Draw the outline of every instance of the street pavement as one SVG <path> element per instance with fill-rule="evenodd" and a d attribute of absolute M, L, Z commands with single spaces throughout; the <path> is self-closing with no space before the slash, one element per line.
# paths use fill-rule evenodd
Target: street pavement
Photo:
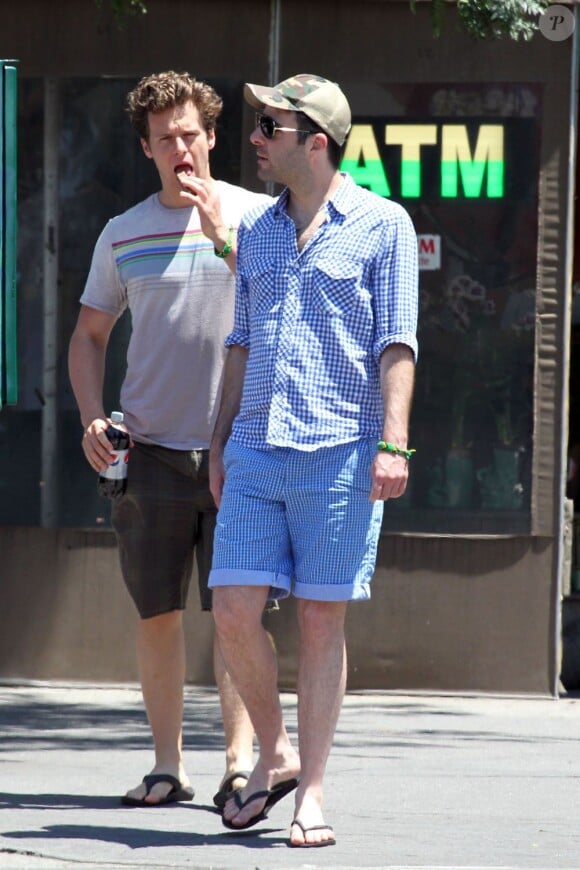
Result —
<path fill-rule="evenodd" d="M 351 693 L 345 700 L 326 777 L 325 812 L 337 835 L 336 846 L 308 850 L 287 848 L 294 798 L 290 796 L 276 805 L 266 821 L 243 833 L 226 830 L 213 810 L 212 798 L 223 772 L 223 746 L 218 697 L 215 689 L 187 687 L 185 717 L 185 760 L 196 794 L 193 802 L 146 810 L 120 806 L 119 795 L 139 781 L 152 765 L 151 741 L 137 685 L 1 684 L 0 693 L 0 870 L 162 870 L 301 868 L 445 868 L 477 870 L 492 868 L 580 868 L 580 697 L 545 698 L 377 693 Z M 296 735 L 296 696 L 282 695 L 291 737 Z"/>

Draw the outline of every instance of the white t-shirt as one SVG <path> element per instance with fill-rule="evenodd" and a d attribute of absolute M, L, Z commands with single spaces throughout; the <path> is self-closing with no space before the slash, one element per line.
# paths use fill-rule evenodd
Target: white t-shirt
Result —
<path fill-rule="evenodd" d="M 212 242 L 201 232 L 198 210 L 194 208 L 165 208 L 155 194 L 108 222 L 97 241 L 88 278 L 80 302 L 86 306 L 118 316 L 128 307 L 131 313 L 132 329 L 127 355 L 127 370 L 120 397 L 127 427 L 135 440 L 180 450 L 208 449 L 219 404 L 226 350 L 223 342 L 233 325 L 235 279 L 226 263 L 215 255 Z M 225 224 L 237 228 L 243 213 L 263 202 L 272 202 L 271 197 L 218 181 L 222 213 Z"/>

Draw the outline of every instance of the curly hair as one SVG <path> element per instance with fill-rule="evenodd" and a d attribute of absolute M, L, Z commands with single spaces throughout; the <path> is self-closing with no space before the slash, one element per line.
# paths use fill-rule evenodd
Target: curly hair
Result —
<path fill-rule="evenodd" d="M 176 106 L 181 106 L 191 100 L 198 110 L 202 124 L 206 132 L 212 132 L 223 107 L 223 101 L 211 86 L 194 78 L 186 72 L 167 71 L 143 77 L 127 97 L 127 112 L 133 127 L 141 139 L 148 140 L 149 135 L 148 118 L 149 113 L 155 114 Z"/>

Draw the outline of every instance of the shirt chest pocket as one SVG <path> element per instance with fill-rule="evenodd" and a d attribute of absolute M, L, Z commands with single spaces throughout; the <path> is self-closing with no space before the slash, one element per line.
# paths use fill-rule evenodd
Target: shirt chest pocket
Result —
<path fill-rule="evenodd" d="M 261 261 L 247 274 L 247 281 L 252 309 L 255 314 L 261 315 L 277 311 L 280 306 L 282 300 L 279 284 L 276 280 L 276 267 L 274 263 Z"/>
<path fill-rule="evenodd" d="M 327 259 L 317 261 L 311 273 L 311 296 L 313 305 L 324 313 L 345 318 L 361 313 L 361 306 L 365 307 L 369 303 L 370 295 L 362 285 L 363 275 L 363 264 L 358 262 L 337 257 L 331 260 Z"/>

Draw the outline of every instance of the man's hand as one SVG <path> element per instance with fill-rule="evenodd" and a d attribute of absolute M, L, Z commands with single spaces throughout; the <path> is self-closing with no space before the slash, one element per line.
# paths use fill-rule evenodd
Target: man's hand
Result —
<path fill-rule="evenodd" d="M 181 196 L 198 208 L 202 232 L 210 239 L 216 248 L 223 248 L 229 231 L 223 220 L 217 184 L 213 178 L 203 179 L 192 174 L 184 172 L 177 172 L 177 177 L 182 187 Z"/>
<path fill-rule="evenodd" d="M 370 469 L 371 481 L 371 488 L 369 496 L 369 501 L 374 502 L 402 496 L 406 488 L 408 477 L 408 461 L 404 456 L 378 450 Z"/>
<path fill-rule="evenodd" d="M 127 431 L 124 425 L 115 423 L 114 425 L 109 419 L 97 418 L 88 425 L 84 432 L 82 440 L 82 447 L 88 462 L 93 469 L 100 472 L 106 470 L 113 460 L 114 449 L 106 435 L 106 429 L 110 426 Z M 133 443 L 131 439 L 131 447 Z"/>

